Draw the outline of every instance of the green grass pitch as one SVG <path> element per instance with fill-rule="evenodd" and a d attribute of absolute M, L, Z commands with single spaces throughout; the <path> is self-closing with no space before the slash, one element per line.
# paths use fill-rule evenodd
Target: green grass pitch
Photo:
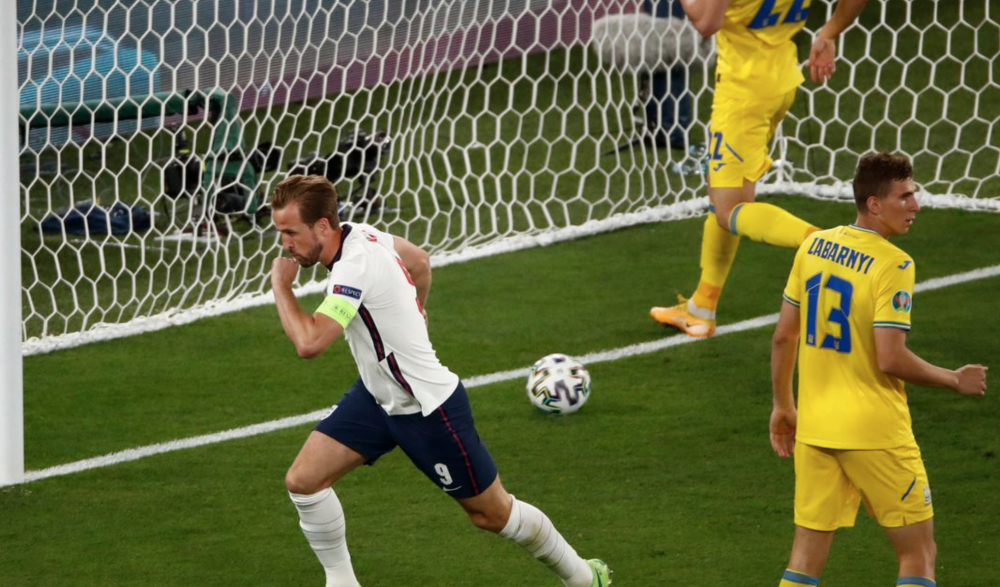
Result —
<path fill-rule="evenodd" d="M 594 394 L 579 415 L 546 418 L 531 407 L 519 379 L 470 389 L 480 433 L 491 448 L 508 491 L 544 510 L 583 556 L 604 558 L 614 570 L 614 587 L 777 585 L 792 539 L 793 465 L 773 456 L 768 441 L 770 326 L 591 366 Z M 276 120 L 245 112 L 251 139 L 306 140 L 307 149 L 330 150 L 353 123 L 398 133 L 415 125 L 431 129 L 408 146 L 429 156 L 409 160 L 401 149 L 385 184 L 399 213 L 378 223 L 446 251 L 476 222 L 492 236 L 552 221 L 557 226 L 678 199 L 694 178 L 667 173 L 674 152 L 638 150 L 607 159 L 598 155 L 631 136 L 631 83 L 617 76 L 594 88 L 565 76 L 568 70 L 599 80 L 593 55 L 578 46 L 294 105 Z M 0 489 L 0 587 L 160 587 L 321 585 L 322 572 L 300 531 L 282 477 L 310 428 L 304 426 Z M 269 306 L 150 334 L 25 359 L 24 365 L 26 466 L 33 471 L 127 449 L 231 429 L 321 409 L 335 402 L 357 376 L 343 341 L 314 361 L 299 360 Z M 991 0 L 949 2 L 889 0 L 872 4 L 842 44 L 845 58 L 830 87 L 794 104 L 785 132 L 803 138 L 786 153 L 800 170 L 849 178 L 853 159 L 832 154 L 902 141 L 915 156 L 917 181 L 934 193 L 953 181 L 956 191 L 994 199 L 999 190 L 1000 39 Z M 696 282 L 702 219 L 649 225 L 437 269 L 429 305 L 431 334 L 441 360 L 464 378 L 526 366 L 550 351 L 580 355 L 673 336 L 647 318 L 647 309 L 691 292 Z M 457 506 L 396 452 L 338 483 L 357 575 L 365 586 L 510 587 L 558 585 L 556 578 L 510 542 L 474 529 Z M 40 281 L 21 300 L 41 314 L 77 295 L 80 311 L 44 324 L 37 315 L 26 322 L 28 336 L 72 332 L 97 320 L 120 321 L 179 302 L 184 287 L 201 281 L 186 302 L 244 275 L 265 283 L 274 234 L 253 232 L 217 250 L 174 244 L 143 251 L 140 238 L 67 248 L 22 221 L 24 279 Z M 961 398 L 944 391 L 910 387 L 911 413 L 934 493 L 939 584 L 957 587 L 996 587 L 1000 573 L 1000 409 L 993 388 L 984 399 Z M 146 162 L 170 155 L 168 135 L 139 133 L 124 143 L 67 148 L 59 158 L 88 172 L 25 185 L 25 212 L 37 219 L 75 194 L 143 202 L 155 212 L 158 231 L 173 228 L 159 194 L 160 174 Z M 972 361 L 996 366 L 1000 353 L 999 276 L 916 295 L 910 347 L 927 359 L 953 368 Z M 920 281 L 1000 264 L 1000 218 L 994 214 L 925 210 L 900 245 L 914 256 Z M 722 302 L 720 322 L 726 324 L 777 312 L 793 251 L 743 242 Z M 861 512 L 856 527 L 837 536 L 822 586 L 893 586 L 896 574 L 893 551 L 877 526 Z M 823 227 L 853 221 L 850 205 L 776 196 L 769 200 Z M 450 94 L 430 108 L 389 108 L 412 93 Z M 146 294 L 105 314 L 97 309 L 134 291 Z M 695 104 L 701 121 L 708 120 L 711 95 L 701 91 Z M 417 211 L 441 207 L 436 221 L 414 219 Z M 226 273 L 217 269 L 240 250 L 246 256 Z M 496 227 L 482 211 L 502 201 Z M 473 194 L 452 208 L 441 194 Z M 438 185 L 406 183 L 421 175 L 440 179 Z M 331 130 L 316 134 L 309 112 Z"/>
<path fill-rule="evenodd" d="M 587 407 L 569 418 L 547 417 L 531 408 L 519 379 L 470 390 L 480 432 L 492 450 L 508 491 L 544 510 L 583 556 L 605 558 L 615 571 L 615 586 L 699 585 L 777 585 L 792 539 L 793 466 L 772 455 L 767 437 L 770 396 L 768 360 L 772 328 L 767 327 L 590 366 L 595 388 Z M 297 516 L 284 491 L 283 475 L 310 428 L 298 427 L 0 490 L 0 583 L 6 587 L 320 585 L 323 573 L 297 527 Z M 299 360 L 269 306 L 150 334 L 29 358 L 24 363 L 27 469 L 36 470 L 152 443 L 195 436 L 317 410 L 336 401 L 357 374 L 343 342 L 315 361 Z M 577 241 L 436 269 L 429 306 L 431 335 L 442 361 L 465 378 L 525 366 L 549 351 L 583 355 L 673 335 L 648 319 L 646 312 L 695 286 L 701 219 L 640 226 Z M 397 451 L 339 482 L 357 574 L 364 586 L 497 586 L 558 585 L 557 579 L 512 543 L 475 529 L 449 497 L 437 490 Z M 1000 406 L 993 395 L 973 400 L 939 390 L 910 387 L 911 410 L 935 496 L 939 584 L 967 587 L 996 586 L 1000 537 Z M 910 347 L 930 360 L 953 367 L 969 362 L 995 363 L 1000 355 L 995 299 L 1000 279 L 995 277 L 916 295 Z M 918 282 L 998 264 L 997 215 L 925 209 L 910 234 L 895 241 L 916 258 Z M 721 324 L 776 312 L 793 252 L 744 241 L 722 301 Z M 857 527 L 837 536 L 823 586 L 893 585 L 896 573 L 892 547 L 862 511 Z M 853 221 L 852 206 L 794 198 L 769 199 L 824 227 Z"/>

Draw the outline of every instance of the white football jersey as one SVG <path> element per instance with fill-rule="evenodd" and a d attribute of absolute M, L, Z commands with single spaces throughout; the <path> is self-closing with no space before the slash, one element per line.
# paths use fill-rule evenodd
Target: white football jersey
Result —
<path fill-rule="evenodd" d="M 428 415 L 440 406 L 455 390 L 459 382 L 459 377 L 440 363 L 430 342 L 426 325 L 418 302 L 416 289 L 401 259 L 395 250 L 393 236 L 369 225 L 354 223 L 343 224 L 340 248 L 331 265 L 325 300 L 317 311 L 331 317 L 345 327 L 345 335 L 363 382 L 380 406 L 390 415 L 421 413 Z"/>

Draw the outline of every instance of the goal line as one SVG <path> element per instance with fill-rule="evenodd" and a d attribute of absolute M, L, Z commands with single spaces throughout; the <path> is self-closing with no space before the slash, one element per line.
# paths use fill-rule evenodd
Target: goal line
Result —
<path fill-rule="evenodd" d="M 564 242 L 643 224 L 702 216 L 707 209 L 709 202 L 707 195 L 673 204 L 657 206 L 640 211 L 614 215 L 604 219 L 588 221 L 582 224 L 544 231 L 533 234 L 522 234 L 452 252 L 443 252 L 432 256 L 432 265 L 436 268 L 501 254 Z M 141 316 L 124 323 L 98 323 L 89 330 L 39 338 L 33 337 L 22 343 L 22 355 L 27 357 L 99 342 L 159 331 L 170 327 L 188 324 L 204 318 L 213 317 L 273 303 L 273 295 L 269 292 L 258 294 L 243 294 L 230 299 L 213 300 L 193 308 L 170 311 L 150 316 Z M 849 183 L 827 186 L 788 182 L 778 182 L 759 186 L 758 194 L 801 194 L 826 200 L 852 203 Z M 943 195 L 920 192 L 918 198 L 922 205 L 934 208 L 955 208 L 976 211 L 1000 212 L 1000 200 L 979 199 L 956 195 Z M 296 297 L 323 292 L 326 283 L 314 281 L 295 289 Z"/>

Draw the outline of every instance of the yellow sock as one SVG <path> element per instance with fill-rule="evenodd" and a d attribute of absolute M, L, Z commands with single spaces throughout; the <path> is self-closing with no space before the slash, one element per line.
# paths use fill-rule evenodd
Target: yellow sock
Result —
<path fill-rule="evenodd" d="M 935 587 L 936 585 L 935 581 L 929 578 L 913 576 L 906 576 L 902 577 L 899 577 L 897 583 L 896 582 L 897 587 Z"/>
<path fill-rule="evenodd" d="M 817 586 L 819 582 L 819 579 L 790 569 L 786 569 L 780 582 L 778 587 L 794 587 Z"/>
<path fill-rule="evenodd" d="M 701 255 L 701 278 L 696 291 L 692 297 L 694 304 L 700 308 L 714 312 L 729 272 L 741 238 L 719 227 L 714 210 L 711 208 L 704 225 Z"/>
<path fill-rule="evenodd" d="M 751 202 L 738 205 L 732 210 L 729 221 L 730 231 L 734 234 L 746 236 L 756 241 L 783 247 L 796 248 L 803 242 L 808 235 L 820 229 L 773 205 L 756 202 Z"/>

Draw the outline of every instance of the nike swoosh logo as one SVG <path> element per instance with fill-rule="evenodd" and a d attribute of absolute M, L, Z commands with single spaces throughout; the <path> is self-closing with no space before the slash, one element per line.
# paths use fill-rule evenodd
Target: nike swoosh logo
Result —
<path fill-rule="evenodd" d="M 463 486 L 456 486 L 458 487 L 450 488 L 441 488 L 446 492 L 450 492 L 455 491 L 461 488 Z"/>

